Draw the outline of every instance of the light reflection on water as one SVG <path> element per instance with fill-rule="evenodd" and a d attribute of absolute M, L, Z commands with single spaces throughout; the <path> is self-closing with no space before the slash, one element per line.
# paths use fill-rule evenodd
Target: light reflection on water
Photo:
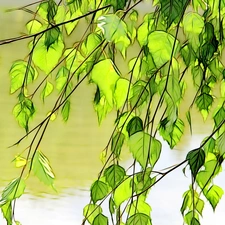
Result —
<path fill-rule="evenodd" d="M 23 225 L 56 224 L 77 225 L 81 224 L 83 207 L 89 202 L 89 192 L 85 190 L 89 188 L 93 180 L 97 177 L 101 164 L 99 160 L 98 155 L 106 144 L 112 130 L 114 114 L 110 114 L 108 119 L 105 120 L 100 128 L 98 128 L 97 120 L 91 104 L 93 97 L 93 90 L 87 89 L 83 86 L 77 90 L 73 99 L 72 114 L 68 124 L 64 125 L 60 120 L 53 123 L 49 128 L 43 141 L 42 147 L 43 151 L 49 158 L 56 174 L 56 186 L 59 190 L 59 194 L 54 193 L 43 185 L 35 178 L 31 178 L 28 182 L 27 193 L 17 201 L 16 212 L 16 219 L 20 221 Z M 1 97 L 0 100 L 1 110 L 0 114 L 3 119 L 0 123 L 0 159 L 1 167 L 0 188 L 4 187 L 8 182 L 19 174 L 19 170 L 16 170 L 10 162 L 16 153 L 27 146 L 22 144 L 19 148 L 9 149 L 5 148 L 15 142 L 23 133 L 18 127 L 12 116 L 11 111 L 16 99 L 8 94 L 9 81 L 7 73 L 10 67 L 13 58 L 23 57 L 26 53 L 26 44 L 22 43 L 20 45 L 2 46 L 0 54 L 1 80 L 5 80 L 4 85 L 1 81 L 0 86 Z M 186 178 L 180 168 L 166 177 L 153 188 L 149 196 L 149 203 L 153 209 L 152 216 L 154 225 L 182 225 L 182 218 L 179 211 L 182 203 L 182 195 L 187 189 L 190 183 L 190 178 Z M 184 160 L 188 151 L 199 146 L 199 142 L 204 138 L 204 133 L 209 134 L 211 129 L 210 126 L 206 128 L 197 115 L 193 118 L 194 130 L 198 130 L 194 136 L 183 138 L 181 143 L 177 148 L 180 150 L 169 150 L 168 146 L 164 143 L 162 157 L 155 170 L 164 168 L 180 162 Z M 221 225 L 225 223 L 222 220 L 225 207 L 225 201 L 223 198 L 218 207 L 214 215 L 208 203 L 203 213 L 204 217 L 202 221 L 202 225 L 210 225 L 214 224 Z M 14 18 L 10 15 L 6 15 L 5 24 L 11 24 L 11 31 L 0 34 L 1 39 L 18 35 L 20 28 L 19 24 L 24 24 L 24 18 L 19 17 L 18 23 L 13 23 Z M 52 99 L 50 98 L 44 106 L 36 120 L 41 122 Z M 215 183 L 225 189 L 224 171 L 219 179 L 215 179 Z M 0 225 L 7 224 L 0 215 Z M 124 160 L 123 165 L 128 166 L 132 162 Z M 1 31 L 6 29 L 2 22 L 0 25 Z M 4 19 L 1 13 L 0 18 Z"/>

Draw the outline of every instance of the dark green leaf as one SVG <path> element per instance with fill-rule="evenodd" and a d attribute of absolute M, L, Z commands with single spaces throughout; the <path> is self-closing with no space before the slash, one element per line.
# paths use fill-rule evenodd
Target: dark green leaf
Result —
<path fill-rule="evenodd" d="M 201 112 L 204 111 L 208 112 L 213 102 L 213 97 L 209 94 L 203 93 L 201 94 L 197 97 L 195 102 L 196 102 L 198 108 Z"/>
<path fill-rule="evenodd" d="M 91 187 L 91 199 L 94 203 L 94 204 L 99 200 L 103 199 L 108 193 L 108 189 L 107 184 L 106 184 L 103 182 L 98 180 L 96 181 L 95 181 Z"/>
<path fill-rule="evenodd" d="M 51 29 L 47 31 L 46 30 L 45 37 L 45 41 L 44 43 L 47 49 L 48 52 L 49 48 L 49 47 L 57 41 L 58 41 L 58 40 L 60 33 L 60 29 L 57 27 L 55 27 Z"/>
<path fill-rule="evenodd" d="M 69 119 L 70 111 L 70 101 L 68 100 L 67 99 L 63 106 L 61 112 L 63 119 L 65 122 Z"/>
<path fill-rule="evenodd" d="M 140 131 L 143 131 L 143 123 L 140 117 L 136 116 L 132 118 L 128 123 L 126 127 L 126 129 L 129 135 L 130 136 Z"/>
<path fill-rule="evenodd" d="M 127 223 L 126 221 L 126 225 L 150 225 L 151 223 L 150 217 L 142 213 L 135 213 L 135 214 L 128 218 Z"/>
<path fill-rule="evenodd" d="M 53 184 L 55 177 L 49 162 L 48 158 L 39 150 L 37 150 L 34 157 L 32 165 L 32 170 L 36 176 L 37 176 L 39 180 L 43 182 L 44 184 L 53 186 Z"/>
<path fill-rule="evenodd" d="M 111 150 L 115 155 L 118 159 L 120 156 L 121 150 L 125 139 L 125 135 L 122 133 L 120 132 L 118 132 L 114 134 L 112 140 Z"/>
<path fill-rule="evenodd" d="M 178 23 L 180 20 L 183 13 L 184 10 L 185 12 L 185 7 L 187 7 L 187 1 L 183 0 L 182 1 L 178 0 L 172 0 L 174 1 L 168 0 L 160 0 L 161 8 L 162 13 L 167 22 L 167 28 L 169 28 L 173 22 Z"/>
<path fill-rule="evenodd" d="M 200 225 L 200 224 L 199 220 L 193 217 L 191 221 L 191 225 Z"/>
<path fill-rule="evenodd" d="M 184 199 L 183 200 L 182 206 L 180 210 L 183 216 L 185 211 L 185 210 L 190 209 L 192 204 L 192 194 L 190 190 L 189 190 L 185 192 L 183 196 Z"/>
<path fill-rule="evenodd" d="M 108 225 L 108 218 L 102 214 L 101 213 L 97 215 L 94 219 L 92 225 Z"/>
<path fill-rule="evenodd" d="M 49 0 L 48 3 L 47 14 L 47 18 L 49 23 L 54 23 L 54 18 L 57 12 L 58 6 L 55 2 L 54 0 Z"/>
<path fill-rule="evenodd" d="M 126 173 L 124 168 L 118 165 L 112 165 L 106 169 L 104 173 L 104 175 L 106 178 L 107 183 L 114 189 L 122 180 L 123 182 L 124 176 L 125 178 Z"/>
<path fill-rule="evenodd" d="M 186 117 L 189 125 L 191 134 L 192 134 L 192 124 L 190 111 L 189 109 L 186 113 Z"/>
<path fill-rule="evenodd" d="M 205 161 L 205 152 L 201 149 L 196 149 L 198 150 L 193 150 L 188 153 L 186 158 L 188 161 L 192 174 L 193 178 L 195 179 L 197 175 L 200 168 L 204 165 Z"/>

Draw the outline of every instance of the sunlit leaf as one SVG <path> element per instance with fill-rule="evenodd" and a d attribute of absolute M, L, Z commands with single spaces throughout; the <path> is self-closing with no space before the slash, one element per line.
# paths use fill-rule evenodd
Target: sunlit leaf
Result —
<path fill-rule="evenodd" d="M 216 207 L 218 204 L 224 193 L 223 189 L 220 187 L 216 185 L 212 185 L 208 191 L 207 190 L 206 197 L 210 203 L 214 211 L 215 211 Z"/>
<path fill-rule="evenodd" d="M 153 58 L 154 62 L 157 67 L 159 67 L 168 62 L 173 57 L 170 55 L 176 55 L 176 54 L 179 50 L 179 43 L 172 35 L 167 33 L 163 31 L 153 31 L 148 37 L 148 47 L 151 54 Z M 174 45 L 174 50 L 173 48 Z M 174 44 L 175 42 L 175 46 Z"/>
<path fill-rule="evenodd" d="M 118 132 L 114 134 L 112 139 L 111 150 L 115 155 L 118 159 L 120 156 L 121 150 L 125 139 L 125 135 L 123 133 L 119 132 Z"/>
<path fill-rule="evenodd" d="M 170 146 L 172 149 L 178 143 L 180 139 L 183 134 L 184 130 L 184 124 L 182 120 L 178 119 L 176 119 L 171 125 L 169 122 L 167 118 L 166 118 L 160 122 L 160 126 L 159 130 L 160 134 L 163 138 L 163 139 L 167 141 L 167 142 Z"/>
<path fill-rule="evenodd" d="M 108 225 L 108 218 L 102 214 L 101 213 L 97 215 L 94 219 L 92 225 Z"/>
<path fill-rule="evenodd" d="M 116 189 L 114 193 L 114 201 L 117 207 L 121 205 L 125 200 L 129 199 L 132 195 L 131 178 L 126 178 Z"/>
<path fill-rule="evenodd" d="M 60 93 L 65 86 L 68 80 L 69 75 L 69 71 L 66 67 L 62 66 L 59 70 L 56 76 L 56 89 L 59 90 Z"/>
<path fill-rule="evenodd" d="M 26 27 L 29 34 L 34 34 L 40 32 L 43 28 L 43 27 L 42 23 L 35 19 L 34 19 L 30 21 L 26 24 Z"/>
<path fill-rule="evenodd" d="M 2 199 L 4 200 L 11 201 L 15 199 L 20 197 L 24 192 L 26 185 L 24 179 L 20 178 L 17 178 L 15 179 L 8 184 L 2 192 Z"/>
<path fill-rule="evenodd" d="M 74 22 L 66 23 L 65 25 L 66 31 L 68 35 L 70 35 L 76 27 L 79 21 L 78 19 L 76 20 L 72 21 Z M 81 12 L 79 9 L 77 10 L 71 14 L 71 12 L 67 12 L 65 18 L 66 21 L 70 20 L 75 19 L 83 14 Z"/>
<path fill-rule="evenodd" d="M 14 93 L 16 91 L 24 85 L 25 86 L 30 83 L 35 79 L 37 78 L 37 71 L 29 64 L 25 61 L 20 60 L 16 60 L 11 67 L 9 73 L 11 80 L 10 89 L 10 93 Z"/>
<path fill-rule="evenodd" d="M 150 62 L 149 64 L 146 60 L 147 59 L 134 58 L 129 61 L 129 70 L 133 72 L 134 73 L 132 73 L 134 77 L 138 79 L 139 78 L 141 77 L 147 73 Z"/>
<path fill-rule="evenodd" d="M 131 89 L 132 86 L 127 79 L 119 78 L 116 83 L 114 94 L 114 96 L 116 104 L 116 108 L 118 109 L 123 106 L 127 98 L 127 94 L 128 96 L 132 96 Z M 129 94 L 128 92 L 129 89 Z"/>
<path fill-rule="evenodd" d="M 138 81 L 133 85 L 132 90 L 132 94 L 133 94 L 130 100 L 132 107 L 138 107 L 142 105 L 146 102 L 148 97 L 149 97 L 149 91 L 148 91 L 146 86 L 147 86 L 145 82 L 140 80 Z"/>
<path fill-rule="evenodd" d="M 137 31 L 137 39 L 140 45 L 142 46 L 147 45 L 148 41 L 148 36 L 151 31 L 152 31 L 152 27 L 154 23 L 154 17 L 153 19 L 154 14 L 152 13 L 150 13 L 146 15 L 145 14 L 144 21 L 139 27 Z"/>
<path fill-rule="evenodd" d="M 132 135 L 131 135 L 128 143 L 130 150 L 133 155 L 134 158 L 139 162 L 143 169 L 144 168 L 148 165 L 146 164 L 150 163 L 153 167 L 159 158 L 161 151 L 161 143 L 157 140 L 149 135 L 149 134 L 142 132 L 138 132 Z"/>
<path fill-rule="evenodd" d="M 193 12 L 188 12 L 190 13 L 185 14 L 183 20 L 184 32 L 187 37 L 190 41 L 194 49 L 198 48 L 199 44 L 199 34 L 201 33 L 204 26 L 204 22 L 203 17 L 198 14 L 199 13 Z"/>
<path fill-rule="evenodd" d="M 205 152 L 201 149 L 196 149 L 198 150 L 193 150 L 188 153 L 186 158 L 188 161 L 192 174 L 193 178 L 195 179 L 200 168 L 204 165 L 205 161 Z"/>
<path fill-rule="evenodd" d="M 30 99 L 26 98 L 24 98 L 20 103 L 16 104 L 14 108 L 13 109 L 13 114 L 21 127 L 25 129 L 27 133 L 29 129 L 29 127 L 28 125 L 30 120 L 33 116 L 35 112 L 35 108 L 32 101 Z"/>
<path fill-rule="evenodd" d="M 217 139 L 217 144 L 218 150 L 221 156 L 222 155 L 225 153 L 225 132 L 224 132 L 221 134 L 220 135 Z"/>
<path fill-rule="evenodd" d="M 124 176 L 125 178 L 126 173 L 124 168 L 118 165 L 111 165 L 111 166 L 107 168 L 104 172 L 104 175 L 106 178 L 107 183 L 114 189 L 122 180 L 123 182 Z"/>
<path fill-rule="evenodd" d="M 14 160 L 15 164 L 15 165 L 17 168 L 25 166 L 27 163 L 27 162 L 26 158 L 20 156 L 16 156 Z"/>
<path fill-rule="evenodd" d="M 83 215 L 86 219 L 87 218 L 88 221 L 91 225 L 93 222 L 94 218 L 102 212 L 102 208 L 100 206 L 93 204 L 89 204 L 85 206 L 83 210 Z"/>
<path fill-rule="evenodd" d="M 39 180 L 43 182 L 44 184 L 53 186 L 53 184 L 55 177 L 49 162 L 48 158 L 39 150 L 37 150 L 34 157 L 32 165 L 32 169 L 33 173 L 37 176 Z"/>
<path fill-rule="evenodd" d="M 98 18 L 98 26 L 102 31 L 106 40 L 109 42 L 114 42 L 116 46 L 116 47 L 122 54 L 125 57 L 127 47 L 130 45 L 130 40 L 127 35 L 127 27 L 125 22 L 115 14 L 107 14 L 109 15 L 105 15 Z"/>
<path fill-rule="evenodd" d="M 208 112 L 213 102 L 213 97 L 209 94 L 205 93 L 201 93 L 196 99 L 196 101 L 195 101 L 198 108 L 201 112 L 204 117 L 204 119 L 206 119 L 205 117 L 208 115 Z M 205 116 L 204 112 L 205 113 L 207 113 L 207 115 Z"/>
<path fill-rule="evenodd" d="M 95 181 L 91 187 L 91 198 L 94 204 L 99 200 L 103 199 L 108 193 L 108 188 L 107 184 L 106 184 L 103 182 L 99 180 L 98 180 L 96 181 Z"/>
<path fill-rule="evenodd" d="M 200 224 L 199 220 L 193 217 L 191 221 L 191 225 L 200 225 Z"/>
<path fill-rule="evenodd" d="M 63 50 L 64 48 L 64 44 L 60 37 L 57 42 L 55 42 L 47 49 L 46 45 L 45 44 L 45 39 L 43 38 L 41 38 L 36 45 L 35 48 L 33 55 L 33 60 L 34 64 L 47 74 L 49 74 L 51 70 L 55 67 L 59 60 L 62 55 Z"/>
<path fill-rule="evenodd" d="M 216 112 L 213 118 L 214 119 L 215 127 L 218 127 L 223 120 L 224 122 L 225 114 L 225 107 L 223 106 L 219 108 Z"/>
<path fill-rule="evenodd" d="M 115 70 L 111 60 L 109 59 L 105 59 L 107 60 L 103 60 L 94 65 L 94 67 L 91 72 L 91 80 L 98 85 L 98 86 L 100 90 L 104 95 L 107 101 L 110 106 L 113 106 L 113 96 L 115 88 L 116 83 L 119 78 L 119 76 Z"/>
<path fill-rule="evenodd" d="M 150 216 L 151 208 L 149 204 L 144 201 L 139 199 L 137 202 L 137 200 L 133 201 L 129 210 L 129 216 L 131 216 L 137 213 L 142 213 L 148 216 Z"/>
<path fill-rule="evenodd" d="M 44 100 L 45 98 L 51 94 L 54 88 L 53 84 L 51 82 L 47 81 L 46 82 L 45 86 L 41 93 L 41 97 L 44 102 Z"/>
<path fill-rule="evenodd" d="M 135 213 L 135 214 L 128 218 L 127 223 L 126 221 L 126 225 L 150 225 L 151 223 L 150 217 L 142 213 Z"/>
<path fill-rule="evenodd" d="M 12 224 L 13 214 L 12 205 L 10 200 L 9 202 L 8 202 L 1 207 L 1 212 L 2 210 L 3 215 L 7 222 L 7 225 L 11 225 Z"/>

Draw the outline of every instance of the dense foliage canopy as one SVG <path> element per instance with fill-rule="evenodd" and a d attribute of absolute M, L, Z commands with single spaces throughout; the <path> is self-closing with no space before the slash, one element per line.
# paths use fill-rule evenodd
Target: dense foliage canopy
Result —
<path fill-rule="evenodd" d="M 47 157 L 39 148 L 50 121 L 61 118 L 65 121 L 69 121 L 71 98 L 81 83 L 87 80 L 96 90 L 93 101 L 93 106 L 100 124 L 111 110 L 117 111 L 114 130 L 100 157 L 103 163 L 102 169 L 90 188 L 90 203 L 86 205 L 83 211 L 84 219 L 82 224 L 103 225 L 110 224 L 143 225 L 152 224 L 150 203 L 147 198 L 152 187 L 167 175 L 177 169 L 183 169 L 184 175 L 191 174 L 190 184 L 183 196 L 183 203 L 180 209 L 186 225 L 199 225 L 206 199 L 211 205 L 214 211 L 225 191 L 214 183 L 214 178 L 221 172 L 225 154 L 225 72 L 222 60 L 224 50 L 225 0 L 153 0 L 151 9 L 143 17 L 137 8 L 143 1 L 131 0 L 65 0 L 57 2 L 53 0 L 47 0 L 19 8 L 31 16 L 26 25 L 26 35 L 0 41 L 1 45 L 28 39 L 28 56 L 13 62 L 9 73 L 11 82 L 10 93 L 17 97 L 18 101 L 13 108 L 13 114 L 19 125 L 25 129 L 25 134 L 15 145 L 23 141 L 28 135 L 34 137 L 26 150 L 21 149 L 21 155 L 15 157 L 16 166 L 21 168 L 21 175 L 9 183 L 2 193 L 0 206 L 8 225 L 12 224 L 13 219 L 18 225 L 13 212 L 16 199 L 23 195 L 29 175 L 34 175 L 47 185 L 54 187 L 55 176 Z M 212 129 L 196 149 L 190 149 L 183 161 L 163 171 L 155 171 L 154 167 L 160 158 L 164 139 L 172 149 L 178 144 L 184 132 L 185 125 L 192 133 L 192 108 L 197 108 L 205 121 L 209 116 L 214 120 Z M 28 125 L 36 113 L 35 99 L 40 98 L 44 101 L 55 89 L 59 92 L 51 110 L 43 120 L 33 128 Z M 134 160 L 128 169 L 119 164 L 121 152 L 127 145 Z M 186 103 L 186 118 L 181 118 L 181 105 L 189 89 L 193 93 Z M 81 23 L 85 31 L 77 37 L 73 36 Z M 108 212 L 100 206 L 108 200 Z M 129 73 L 122 73 L 124 65 L 128 65 Z M 74 38 L 73 44 L 68 44 L 70 36 Z"/>

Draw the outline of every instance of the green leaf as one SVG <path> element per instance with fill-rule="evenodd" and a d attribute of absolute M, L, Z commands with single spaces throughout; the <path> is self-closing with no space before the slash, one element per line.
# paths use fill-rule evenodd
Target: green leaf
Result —
<path fill-rule="evenodd" d="M 26 26 L 28 33 L 32 35 L 33 34 L 40 32 L 43 28 L 43 27 L 42 23 L 35 19 L 31 20 L 26 24 Z"/>
<path fill-rule="evenodd" d="M 102 212 L 102 208 L 100 206 L 93 204 L 89 204 L 85 206 L 83 210 L 83 215 L 86 219 L 87 217 L 88 222 L 91 224 L 93 224 L 93 221 L 97 215 L 98 215 Z"/>
<path fill-rule="evenodd" d="M 121 108 L 124 104 L 126 100 L 126 99 L 130 99 L 126 96 L 128 95 L 129 98 L 130 95 L 132 96 L 131 91 L 131 87 L 132 87 L 128 80 L 123 78 L 119 78 L 116 83 L 115 87 L 114 96 L 116 104 L 116 109 L 117 109 Z M 128 92 L 129 89 L 129 94 Z"/>
<path fill-rule="evenodd" d="M 69 71 L 66 67 L 62 66 L 59 70 L 56 76 L 56 89 L 59 90 L 60 93 L 65 86 L 68 80 L 69 75 Z"/>
<path fill-rule="evenodd" d="M 139 198 L 137 202 L 137 200 L 133 201 L 129 210 L 129 216 L 135 215 L 137 213 L 142 213 L 148 216 L 150 216 L 150 213 L 152 209 L 151 208 L 149 204 L 144 201 L 140 199 Z"/>
<path fill-rule="evenodd" d="M 190 211 L 184 216 L 184 220 L 187 224 L 188 225 L 193 225 L 192 222 L 194 219 L 194 218 L 198 220 L 199 220 L 199 217 L 197 213 L 193 213 L 192 209 L 191 211 Z M 193 217 L 194 214 L 195 217 Z M 197 225 L 196 223 L 195 225 Z"/>
<path fill-rule="evenodd" d="M 219 108 L 213 117 L 215 125 L 215 129 L 216 128 L 220 125 L 223 120 L 224 122 L 225 114 L 225 110 L 224 106 L 223 106 Z"/>
<path fill-rule="evenodd" d="M 112 140 L 111 150 L 115 155 L 118 159 L 120 156 L 121 150 L 125 139 L 125 135 L 122 133 L 120 132 L 118 132 L 114 134 Z"/>
<path fill-rule="evenodd" d="M 101 124 L 102 121 L 106 116 L 113 108 L 113 107 L 109 105 L 108 101 L 107 101 L 105 96 L 103 94 L 100 98 L 100 99 L 97 104 L 94 101 L 94 108 L 97 113 L 98 119 L 99 124 Z"/>
<path fill-rule="evenodd" d="M 189 109 L 186 113 L 186 117 L 188 122 L 191 134 L 192 134 L 192 123 L 190 110 Z"/>
<path fill-rule="evenodd" d="M 142 59 L 138 58 L 138 60 L 136 57 L 132 59 L 129 62 L 129 71 L 130 69 L 133 73 L 133 76 L 137 79 L 145 75 L 146 75 L 150 63 L 145 60 L 147 59 L 143 58 Z"/>
<path fill-rule="evenodd" d="M 204 118 L 205 120 L 206 118 L 206 117 L 208 114 L 208 112 L 213 102 L 213 97 L 209 94 L 205 93 L 201 93 L 196 99 L 196 101 L 195 101 L 198 108 L 201 112 Z"/>
<path fill-rule="evenodd" d="M 91 80 L 96 84 L 97 84 L 101 92 L 102 92 L 105 97 L 107 101 L 110 106 L 113 106 L 113 93 L 114 95 L 115 87 L 116 83 L 119 78 L 119 76 L 115 70 L 112 61 L 109 59 L 105 59 L 95 64 L 91 72 Z"/>
<path fill-rule="evenodd" d="M 179 141 L 184 131 L 184 125 L 183 121 L 178 118 L 172 123 L 168 123 L 171 122 L 167 119 L 169 118 L 166 118 L 160 122 L 160 126 L 159 130 L 160 134 L 163 138 L 163 139 L 167 141 L 171 148 L 174 148 Z"/>
<path fill-rule="evenodd" d="M 220 135 L 217 139 L 217 144 L 218 150 L 221 156 L 222 155 L 225 153 L 225 132 L 224 132 L 221 134 Z"/>
<path fill-rule="evenodd" d="M 184 1 L 176 0 L 172 0 L 174 1 L 168 0 L 160 0 L 161 7 L 161 11 L 165 18 L 167 22 L 167 28 L 169 28 L 173 22 L 178 23 L 180 20 L 183 13 L 184 10 L 185 12 L 185 7 L 187 7 L 187 1 L 183 0 Z"/>
<path fill-rule="evenodd" d="M 147 166 L 148 162 L 150 162 L 151 166 L 154 166 L 157 161 L 159 158 L 161 151 L 161 143 L 156 139 L 152 137 L 148 134 L 143 132 L 138 132 L 132 135 L 131 135 L 129 140 L 128 143 L 130 150 L 133 155 L 134 158 L 139 162 L 143 169 L 144 168 Z"/>
<path fill-rule="evenodd" d="M 1 207 L 1 212 L 2 210 L 3 215 L 7 222 L 7 225 L 11 225 L 13 224 L 12 221 L 13 217 L 13 213 L 11 201 L 8 202 Z"/>
<path fill-rule="evenodd" d="M 114 193 L 114 201 L 117 207 L 119 207 L 125 200 L 129 199 L 132 195 L 131 180 L 133 179 L 129 178 L 126 178 L 116 189 Z"/>
<path fill-rule="evenodd" d="M 186 158 L 188 161 L 188 163 L 190 167 L 192 174 L 192 175 L 194 179 L 194 181 L 196 177 L 200 168 L 204 165 L 205 161 L 205 152 L 201 149 L 195 149 L 197 150 L 193 150 L 188 153 Z"/>
<path fill-rule="evenodd" d="M 222 197 L 222 196 L 224 193 L 223 189 L 216 185 L 212 185 L 205 195 L 208 200 L 210 203 L 214 211 L 215 211 L 217 205 Z"/>
<path fill-rule="evenodd" d="M 15 106 L 13 109 L 13 114 L 21 127 L 25 129 L 27 133 L 29 130 L 29 125 L 28 127 L 29 121 L 33 116 L 35 112 L 35 109 L 33 103 L 30 99 L 26 98 L 23 98 L 23 100 L 17 104 Z"/>
<path fill-rule="evenodd" d="M 145 101 L 146 103 L 148 96 L 149 98 L 149 92 L 146 87 L 146 83 L 143 81 L 140 80 L 138 81 L 133 85 L 132 89 L 132 93 L 133 95 L 130 100 L 132 107 L 139 107 L 144 104 Z"/>
<path fill-rule="evenodd" d="M 48 81 L 47 80 L 44 88 L 41 93 L 41 97 L 44 102 L 44 100 L 45 98 L 51 94 L 54 88 L 53 84 Z"/>
<path fill-rule="evenodd" d="M 102 214 L 101 213 L 97 215 L 94 219 L 92 225 L 108 225 L 108 218 Z"/>
<path fill-rule="evenodd" d="M 154 62 L 157 67 L 159 67 L 166 63 L 171 59 L 172 59 L 172 52 L 173 52 L 173 56 L 177 54 L 179 51 L 179 43 L 172 35 L 167 33 L 163 31 L 154 31 L 149 35 L 148 40 L 148 47 L 151 54 L 153 58 Z M 174 43 L 175 41 L 175 45 L 174 50 L 173 49 Z"/>
<path fill-rule="evenodd" d="M 54 0 L 50 0 L 46 3 L 48 4 L 47 13 L 47 18 L 49 23 L 54 23 L 54 18 L 57 12 L 58 6 Z"/>
<path fill-rule="evenodd" d="M 122 180 L 123 182 L 124 176 L 125 178 L 126 173 L 124 168 L 118 165 L 111 165 L 111 166 L 106 169 L 105 168 L 104 175 L 106 177 L 106 181 L 112 188 L 113 190 Z"/>
<path fill-rule="evenodd" d="M 193 217 L 191 221 L 191 225 L 200 225 L 200 224 L 199 220 Z"/>
<path fill-rule="evenodd" d="M 140 117 L 136 116 L 132 118 L 128 123 L 126 127 L 126 129 L 129 135 L 129 137 L 134 134 L 140 131 L 143 131 L 144 127 L 143 129 L 143 123 Z"/>
<path fill-rule="evenodd" d="M 39 180 L 43 182 L 44 184 L 53 186 L 53 184 L 55 177 L 49 162 L 48 158 L 39 150 L 37 150 L 34 157 L 32 165 L 32 170 L 36 176 L 37 176 Z"/>
<path fill-rule="evenodd" d="M 125 7 L 128 0 L 107 0 L 106 2 L 106 6 L 107 4 L 111 4 L 113 7 L 114 12 L 118 11 L 119 10 L 124 10 Z"/>
<path fill-rule="evenodd" d="M 150 225 L 151 223 L 150 217 L 142 213 L 135 213 L 135 214 L 128 218 L 127 223 L 126 221 L 126 225 Z"/>
<path fill-rule="evenodd" d="M 64 44 L 60 37 L 57 42 L 55 42 L 47 49 L 46 45 L 45 44 L 45 38 L 40 38 L 38 42 L 35 47 L 35 49 L 33 53 L 33 58 L 32 58 L 35 65 L 37 66 L 43 71 L 47 74 L 49 74 L 51 71 L 57 64 L 62 54 L 64 48 Z"/>
<path fill-rule="evenodd" d="M 94 204 L 99 200 L 100 200 L 106 197 L 108 193 L 108 189 L 107 184 L 106 184 L 103 182 L 98 180 L 96 181 L 95 181 L 91 187 L 91 200 L 92 200 Z"/>
<path fill-rule="evenodd" d="M 14 62 L 9 72 L 10 78 L 11 78 L 10 91 L 11 95 L 13 93 L 22 87 L 22 85 L 26 86 L 30 83 L 37 78 L 37 72 L 31 65 L 26 62 L 21 60 L 18 60 Z"/>
<path fill-rule="evenodd" d="M 55 27 L 51 29 L 46 31 L 45 34 L 45 41 L 44 43 L 47 49 L 48 52 L 49 47 L 56 42 L 57 42 L 60 34 L 60 29 L 57 27 Z"/>
<path fill-rule="evenodd" d="M 185 211 L 185 210 L 189 208 L 190 210 L 192 203 L 192 195 L 191 190 L 186 191 L 183 195 L 183 199 L 184 197 L 183 201 L 182 206 L 180 210 L 183 216 Z"/>
<path fill-rule="evenodd" d="M 66 21 L 75 19 L 83 14 L 82 13 L 79 9 L 77 10 L 71 14 L 72 13 L 68 11 L 66 14 L 65 18 L 65 22 Z M 70 35 L 76 27 L 79 21 L 79 19 L 75 20 L 73 22 L 67 23 L 65 25 L 66 31 L 68 36 L 69 35 Z"/>
<path fill-rule="evenodd" d="M 212 137 L 204 144 L 203 148 L 206 154 L 209 152 L 213 153 L 215 150 L 216 142 L 214 138 Z"/>
<path fill-rule="evenodd" d="M 109 200 L 109 210 L 112 215 L 115 211 L 115 202 L 113 200 L 112 195 Z"/>
<path fill-rule="evenodd" d="M 117 49 L 122 53 L 123 57 L 125 57 L 126 50 L 127 48 L 130 44 L 130 40 L 127 35 L 128 33 L 127 26 L 125 22 L 115 14 L 107 14 L 109 15 L 100 16 L 97 21 L 98 22 L 98 26 L 102 31 L 106 40 L 109 42 L 114 42 Z"/>
<path fill-rule="evenodd" d="M 3 190 L 2 195 L 2 200 L 11 201 L 15 199 L 20 197 L 24 192 L 26 185 L 24 179 L 18 178 L 17 178 L 13 180 L 6 186 L 7 187 Z"/>
<path fill-rule="evenodd" d="M 141 47 L 147 45 L 148 43 L 148 36 L 152 30 L 152 28 L 154 24 L 154 14 L 152 13 L 150 13 L 146 15 L 145 14 L 144 21 L 138 28 L 137 35 L 137 39 Z"/>
<path fill-rule="evenodd" d="M 62 110 L 61 108 L 61 113 L 64 121 L 66 122 L 69 118 L 70 112 L 70 102 L 71 101 L 67 100 L 66 101 L 63 105 Z"/>
<path fill-rule="evenodd" d="M 194 49 L 195 51 L 198 47 L 199 49 L 199 34 L 201 33 L 204 26 L 204 22 L 203 17 L 201 17 L 198 13 L 194 12 L 190 12 L 186 14 L 185 14 L 183 19 L 184 33 L 186 35 Z"/>

